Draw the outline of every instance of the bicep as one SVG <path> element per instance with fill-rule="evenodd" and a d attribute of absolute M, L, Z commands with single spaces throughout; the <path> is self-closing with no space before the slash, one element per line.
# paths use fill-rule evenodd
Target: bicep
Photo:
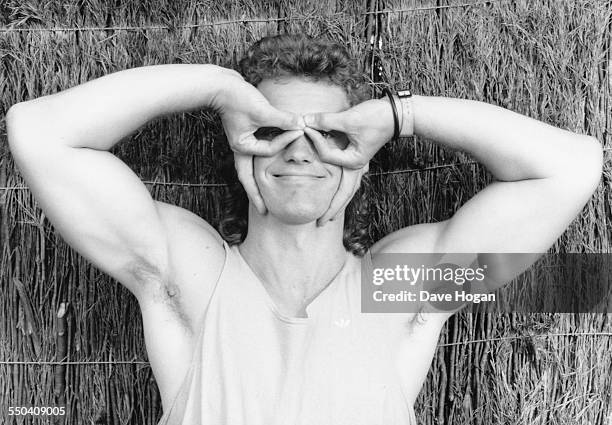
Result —
<path fill-rule="evenodd" d="M 480 267 L 487 264 L 486 292 L 491 291 L 504 285 L 526 269 L 537 260 L 541 253 L 546 252 L 576 216 L 590 195 L 583 187 L 575 186 L 570 178 L 554 179 L 536 179 L 513 182 L 494 182 L 467 202 L 447 221 L 416 225 L 392 233 L 373 247 L 373 252 L 420 253 L 438 253 L 441 257 L 438 261 L 442 263 L 452 262 L 464 267 Z M 446 319 L 452 312 L 437 316 Z M 451 255 L 462 252 L 466 255 Z"/>
<path fill-rule="evenodd" d="M 139 291 L 139 283 L 152 278 L 160 278 L 167 270 L 167 250 L 166 235 L 155 204 L 143 183 L 125 164 L 109 152 L 83 148 L 74 148 L 43 140 L 25 140 L 15 142 L 11 147 L 16 163 L 43 211 L 67 243 L 97 267 L 122 283 L 133 292 Z"/>
<path fill-rule="evenodd" d="M 502 287 L 527 269 L 554 244 L 580 211 L 589 198 L 592 191 L 588 184 L 570 175 L 541 179 L 531 179 L 513 182 L 494 182 L 477 194 L 458 210 L 454 216 L 445 223 L 436 243 L 436 251 L 450 253 L 473 253 L 477 266 L 486 268 L 485 280 L 476 284 L 471 290 L 478 292 L 492 292 Z"/>
<path fill-rule="evenodd" d="M 441 230 L 435 248 L 442 252 L 505 253 L 509 252 L 536 253 L 546 252 L 572 221 L 589 198 L 590 193 L 577 186 L 571 178 L 532 179 L 512 182 L 494 182 L 481 191 L 462 206 Z"/>
<path fill-rule="evenodd" d="M 542 253 L 546 252 L 572 221 L 588 199 L 591 193 L 570 177 L 554 179 L 533 179 L 514 182 L 494 182 L 481 191 L 463 205 L 450 219 L 441 222 L 416 225 L 394 232 L 375 245 L 381 252 L 416 253 L 437 253 L 443 256 L 450 254 L 471 254 L 470 258 L 459 255 L 462 263 L 488 264 L 489 284 L 495 289 L 517 276 L 537 260 Z"/>

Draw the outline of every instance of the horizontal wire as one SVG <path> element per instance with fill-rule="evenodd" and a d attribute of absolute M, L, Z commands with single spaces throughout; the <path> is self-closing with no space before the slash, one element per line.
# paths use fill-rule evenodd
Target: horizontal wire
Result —
<path fill-rule="evenodd" d="M 224 183 L 194 183 L 172 182 L 146 181 L 143 181 L 144 184 L 152 185 L 154 186 L 158 185 L 165 186 L 174 186 L 195 187 L 227 187 L 228 185 Z"/>
<path fill-rule="evenodd" d="M 387 171 L 375 173 L 369 173 L 368 176 L 383 176 L 387 175 L 409 173 L 407 174 L 418 172 L 429 171 L 446 168 L 451 168 L 460 166 L 469 165 L 480 164 L 475 161 L 467 161 L 469 162 L 464 162 L 452 164 L 445 164 L 428 167 L 424 168 L 412 169 L 397 170 L 393 171 Z"/>
<path fill-rule="evenodd" d="M 495 342 L 535 338 L 564 337 L 606 336 L 611 337 L 612 332 L 580 332 L 576 333 L 556 333 L 532 335 L 522 335 L 514 336 L 472 340 L 449 343 L 441 343 L 436 346 L 440 347 L 444 347 L 491 342 Z M 128 364 L 135 364 L 150 365 L 151 362 L 134 360 L 136 361 L 0 361 L 0 365 L 92 365 L 105 364 L 109 365 Z"/>
<path fill-rule="evenodd" d="M 210 27 L 243 23 L 273 22 L 284 21 L 293 21 L 313 19 L 314 17 L 323 18 L 332 18 L 336 16 L 342 15 L 342 13 L 327 15 L 317 15 L 313 14 L 284 17 L 268 18 L 248 18 L 184 25 L 175 26 L 165 25 L 139 26 L 92 27 L 65 27 L 37 28 L 11 28 L 4 27 L 0 28 L 0 32 L 33 32 L 56 31 L 118 31 L 123 30 L 127 31 L 146 30 L 167 30 L 186 29 L 202 27 Z M 484 1 L 460 4 L 398 9 L 388 9 L 377 11 L 362 12 L 362 16 L 373 14 L 389 14 L 427 11 L 445 9 L 483 5 L 498 2 L 499 0 Z"/>
<path fill-rule="evenodd" d="M 371 11 L 363 13 L 363 15 L 374 14 L 400 13 L 407 12 L 414 12 L 435 10 L 444 9 L 475 6 L 483 5 L 487 5 L 493 3 L 498 3 L 500 0 L 489 0 L 487 1 L 475 2 L 469 3 L 449 5 L 428 6 L 424 7 L 413 8 L 397 9 L 385 9 L 378 11 Z"/>
<path fill-rule="evenodd" d="M 400 174 L 411 174 L 413 173 L 430 171 L 447 168 L 451 168 L 468 165 L 478 165 L 478 161 L 468 161 L 452 164 L 445 164 L 416 169 L 405 169 L 370 173 L 366 174 L 371 177 L 377 177 Z M 143 183 L 148 185 L 194 187 L 227 187 L 228 185 L 224 183 L 195 183 L 173 182 L 143 181 Z M 29 190 L 28 186 L 19 185 L 21 186 L 0 186 L 0 190 L 10 191 L 11 190 Z M 612 148 L 604 148 L 603 151 L 610 151 Z"/>
<path fill-rule="evenodd" d="M 209 27 L 240 23 L 265 22 L 300 20 L 312 19 L 313 18 L 305 15 L 298 17 L 270 18 L 260 18 L 220 21 L 208 23 L 182 25 L 178 26 L 157 25 L 147 26 L 125 26 L 103 27 L 62 27 L 40 28 L 0 28 L 0 32 L 23 32 L 66 31 L 70 32 L 81 31 L 118 31 L 155 30 L 186 29 L 202 27 Z"/>
<path fill-rule="evenodd" d="M 516 340 L 534 338 L 550 337 L 577 336 L 612 336 L 612 332 L 595 332 L 591 333 L 587 332 L 582 332 L 578 333 L 561 333 L 549 334 L 527 335 L 523 335 L 504 337 L 463 341 L 462 342 L 444 343 L 438 344 L 438 347 L 444 347 L 461 345 L 465 345 L 488 342 L 493 342 L 511 340 Z"/>
<path fill-rule="evenodd" d="M 447 164 L 417 169 L 407 169 L 367 174 L 372 177 L 378 177 L 397 174 L 409 174 L 419 172 L 423 172 L 446 168 L 451 168 L 466 165 L 470 165 L 479 164 L 476 161 L 466 162 L 454 164 Z M 191 187 L 227 187 L 229 184 L 221 183 L 195 183 L 173 182 L 143 181 L 144 184 L 155 186 L 168 186 Z M 20 185 L 18 186 L 0 186 L 0 190 L 10 191 L 11 190 L 28 190 L 29 186 Z"/>
<path fill-rule="evenodd" d="M 414 169 L 404 169 L 371 173 L 366 174 L 371 177 L 377 177 L 400 174 L 409 174 L 437 170 L 447 168 L 453 168 L 470 165 L 479 165 L 478 161 L 469 161 L 452 164 L 445 164 L 422 168 Z M 227 187 L 229 184 L 221 183 L 195 183 L 173 182 L 143 181 L 143 183 L 148 185 L 194 187 Z M 28 186 L 19 185 L 21 186 L 0 186 L 0 190 L 10 191 L 11 190 L 29 190 Z M 603 151 L 610 151 L 612 148 L 604 148 Z"/>

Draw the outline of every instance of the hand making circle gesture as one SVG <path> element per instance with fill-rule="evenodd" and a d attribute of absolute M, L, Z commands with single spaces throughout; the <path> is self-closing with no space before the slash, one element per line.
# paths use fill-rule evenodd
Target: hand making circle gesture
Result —
<path fill-rule="evenodd" d="M 303 118 L 296 114 L 279 110 L 270 105 L 266 98 L 253 86 L 245 81 L 239 73 L 230 69 L 222 68 L 224 79 L 220 92 L 213 101 L 213 107 L 219 111 L 224 129 L 230 146 L 234 152 L 237 175 L 252 203 L 261 214 L 265 214 L 266 208 L 255 181 L 253 174 L 253 155 L 262 156 L 273 156 L 294 140 L 302 135 L 304 126 Z M 258 140 L 254 134 L 260 127 L 275 127 L 285 130 L 290 130 L 282 133 L 270 140 Z"/>
<path fill-rule="evenodd" d="M 357 190 L 362 177 L 368 170 L 370 160 L 374 155 L 393 135 L 393 118 L 391 106 L 388 101 L 376 99 L 363 102 L 345 111 L 336 113 L 319 113 L 305 115 L 304 120 L 307 126 L 304 131 L 313 142 L 321 160 L 338 165 L 343 167 L 341 180 L 337 191 L 333 198 L 329 208 L 317 222 L 320 227 L 328 221 L 336 219 L 344 210 Z M 318 130 L 325 131 L 338 131 L 345 134 L 350 142 L 344 150 L 327 142 Z"/>
<path fill-rule="evenodd" d="M 319 138 L 312 139 L 321 159 L 326 162 L 352 169 L 359 169 L 365 166 L 374 155 L 393 135 L 393 115 L 389 101 L 377 99 L 363 102 L 345 111 L 336 113 L 323 113 L 309 114 L 304 117 L 305 125 L 316 130 L 330 131 L 334 130 L 346 134 L 350 144 L 344 149 L 325 143 Z"/>

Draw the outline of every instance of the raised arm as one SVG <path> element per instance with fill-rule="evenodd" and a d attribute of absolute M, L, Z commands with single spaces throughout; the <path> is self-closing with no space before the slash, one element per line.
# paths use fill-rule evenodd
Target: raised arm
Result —
<path fill-rule="evenodd" d="M 599 183 L 602 169 L 602 149 L 598 141 L 592 137 L 572 133 L 493 105 L 474 101 L 436 97 L 414 96 L 411 108 L 406 108 L 403 120 L 406 128 L 414 128 L 414 133 L 446 147 L 465 151 L 482 163 L 492 172 L 496 180 L 463 205 L 450 220 L 439 223 L 426 223 L 402 229 L 385 237 L 373 247 L 373 252 L 502 253 L 513 252 L 534 253 L 530 260 L 536 261 L 537 253 L 546 252 L 583 207 Z M 392 137 L 393 127 L 392 110 L 387 100 L 370 100 L 338 114 L 316 114 L 305 118 L 307 126 L 319 129 L 343 131 L 348 134 L 351 143 L 346 150 L 333 149 L 321 139 L 317 133 L 307 127 L 306 132 L 311 136 L 323 160 L 354 168 L 363 166 L 385 142 Z M 512 265 L 499 277 L 499 281 L 512 278 L 531 262 L 527 259 L 519 264 Z M 372 116 L 379 116 L 380 120 L 368 120 Z M 412 135 L 404 131 L 403 136 Z"/>
<path fill-rule="evenodd" d="M 169 279 L 169 237 L 163 218 L 161 205 L 155 202 L 139 178 L 121 161 L 107 151 L 118 142 L 152 119 L 165 115 L 211 106 L 220 111 L 229 141 L 248 145 L 255 149 L 259 143 L 251 136 L 258 126 L 266 124 L 289 129 L 297 119 L 271 107 L 255 88 L 245 83 L 237 72 L 211 65 L 161 65 L 131 69 L 111 74 L 59 93 L 14 105 L 6 115 L 10 149 L 20 170 L 44 212 L 65 240 L 99 268 L 121 282 L 138 296 L 144 282 Z M 289 136 L 285 135 L 283 139 L 262 148 L 280 147 Z M 215 231 L 210 227 L 211 243 L 220 246 Z"/>
<path fill-rule="evenodd" d="M 484 165 L 492 173 L 496 180 L 462 206 L 451 219 L 440 225 L 435 248 L 437 252 L 545 252 L 561 234 L 583 207 L 599 183 L 602 170 L 602 147 L 593 137 L 572 133 L 499 107 L 480 102 L 448 98 L 414 96 L 414 133 L 444 146 L 467 152 Z"/>

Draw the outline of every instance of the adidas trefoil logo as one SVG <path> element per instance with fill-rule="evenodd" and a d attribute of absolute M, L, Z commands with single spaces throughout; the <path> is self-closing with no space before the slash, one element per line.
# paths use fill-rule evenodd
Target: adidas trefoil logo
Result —
<path fill-rule="evenodd" d="M 350 325 L 350 319 L 349 319 L 341 318 L 343 319 L 338 319 L 334 321 L 334 324 L 339 327 L 341 328 L 345 328 Z"/>

